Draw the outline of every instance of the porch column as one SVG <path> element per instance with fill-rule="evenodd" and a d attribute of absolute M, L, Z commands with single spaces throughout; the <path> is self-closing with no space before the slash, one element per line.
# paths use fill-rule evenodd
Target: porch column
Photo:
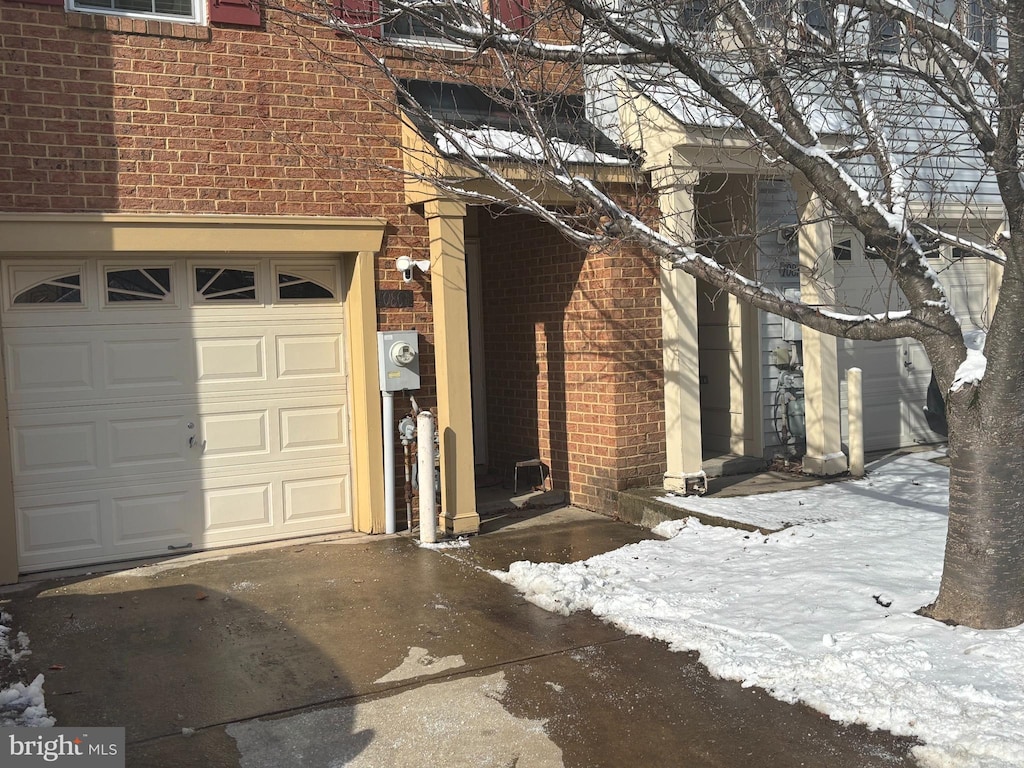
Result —
<path fill-rule="evenodd" d="M 376 333 L 375 268 L 378 255 L 376 251 L 363 251 L 345 261 L 348 285 L 345 297 L 349 359 L 349 390 L 352 401 L 351 418 L 353 444 L 361 446 L 363 450 L 352 452 L 353 492 L 353 526 L 356 531 L 367 533 L 385 533 L 386 519 L 383 465 L 380 459 L 383 453 L 383 427 L 377 370 Z"/>
<path fill-rule="evenodd" d="M 999 297 L 1001 283 L 1003 278 L 1004 267 L 991 261 L 987 261 L 985 266 L 986 270 L 986 295 L 985 314 L 988 325 L 991 324 Z"/>
<path fill-rule="evenodd" d="M 837 337 L 815 331 L 805 326 L 802 330 L 803 371 L 805 394 L 806 450 L 803 460 L 803 472 L 810 475 L 831 476 L 845 472 L 849 466 L 841 445 Z M 801 300 L 810 305 L 831 305 L 835 303 L 834 290 L 831 225 L 826 218 L 823 200 L 801 179 L 794 179 L 798 217 L 802 224 L 798 234 Z"/>
<path fill-rule="evenodd" d="M 446 533 L 456 535 L 475 533 L 479 531 L 479 518 L 476 508 L 469 336 L 464 219 L 466 215 L 466 204 L 448 200 L 436 199 L 425 202 L 424 209 L 430 240 L 431 280 L 440 456 L 442 511 Z"/>
<path fill-rule="evenodd" d="M 697 285 L 694 277 L 679 269 L 663 268 L 661 272 L 661 294 L 667 470 L 664 476 L 664 489 L 685 492 L 694 485 L 694 478 L 702 478 L 702 453 L 697 301 Z M 659 192 L 659 201 L 664 231 L 682 243 L 693 243 L 695 230 L 695 210 L 694 189 L 699 179 L 699 172 L 668 168 L 655 173 L 653 180 Z"/>

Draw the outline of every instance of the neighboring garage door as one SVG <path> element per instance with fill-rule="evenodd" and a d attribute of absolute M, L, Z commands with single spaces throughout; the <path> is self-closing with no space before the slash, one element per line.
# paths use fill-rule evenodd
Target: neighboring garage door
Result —
<path fill-rule="evenodd" d="M 844 412 L 842 430 L 844 441 L 848 436 L 846 371 L 852 367 L 861 367 L 864 420 L 864 442 L 866 451 L 883 450 L 923 443 L 939 442 L 945 439 L 928 428 L 924 410 L 931 373 L 931 365 L 923 346 L 911 339 L 878 342 L 838 339 L 838 355 L 841 405 Z M 863 249 L 853 235 L 840 233 L 837 240 L 835 275 L 839 300 L 844 305 L 874 312 L 883 311 L 890 302 L 892 309 L 906 309 L 906 302 L 891 283 L 882 263 L 864 257 Z M 986 266 L 983 260 L 976 258 L 952 258 L 945 250 L 929 261 L 930 265 L 940 276 L 951 304 L 966 330 L 981 327 L 986 317 Z M 847 258 L 838 261 L 840 252 Z"/>
<path fill-rule="evenodd" d="M 845 413 L 847 409 L 846 371 L 854 366 L 862 369 L 862 381 L 864 446 L 867 451 L 891 449 L 915 444 L 942 441 L 942 437 L 930 431 L 926 421 L 924 409 L 931 370 L 926 353 L 918 343 L 911 340 L 879 342 L 855 341 L 840 338 L 838 351 L 841 405 Z M 842 427 L 844 441 L 848 436 L 848 422 L 844 417 Z"/>
<path fill-rule="evenodd" d="M 6 261 L 3 265 L 3 339 L 21 570 L 31 571 L 352 529 L 341 266 L 332 260 L 195 258 L 188 261 L 145 257 L 133 260 Z"/>

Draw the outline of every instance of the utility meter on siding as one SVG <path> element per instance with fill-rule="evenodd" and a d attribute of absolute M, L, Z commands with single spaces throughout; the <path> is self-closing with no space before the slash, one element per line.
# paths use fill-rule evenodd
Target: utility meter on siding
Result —
<path fill-rule="evenodd" d="M 418 342 L 418 333 L 414 331 L 396 331 L 392 332 L 377 332 L 378 346 L 379 374 L 380 391 L 385 392 L 392 392 L 404 390 L 417 390 L 420 386 Z"/>

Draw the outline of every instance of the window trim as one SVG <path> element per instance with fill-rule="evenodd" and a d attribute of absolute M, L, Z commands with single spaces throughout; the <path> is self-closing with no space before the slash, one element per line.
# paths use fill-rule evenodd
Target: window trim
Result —
<path fill-rule="evenodd" d="M 162 13 L 137 11 L 130 11 L 113 8 L 107 8 L 78 5 L 77 0 L 67 0 L 64 4 L 67 11 L 77 13 L 102 16 L 132 18 L 195 25 L 205 25 L 208 21 L 208 3 L 203 0 L 190 0 L 193 13 L 187 16 Z"/>

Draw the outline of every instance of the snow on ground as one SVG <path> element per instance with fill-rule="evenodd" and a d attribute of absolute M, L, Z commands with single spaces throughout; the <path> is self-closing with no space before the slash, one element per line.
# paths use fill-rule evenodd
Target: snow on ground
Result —
<path fill-rule="evenodd" d="M 563 613 L 588 610 L 628 632 L 665 641 L 677 651 L 696 650 L 712 674 L 763 688 L 778 700 L 806 703 L 838 721 L 863 724 L 920 739 L 914 755 L 927 768 L 1019 768 L 1024 765 L 1024 627 L 992 632 L 950 627 L 914 614 L 937 595 L 945 538 L 948 471 L 923 453 L 887 459 L 870 467 L 868 478 L 801 491 L 725 499 L 685 499 L 678 502 L 717 516 L 775 528 L 782 522 L 800 523 L 770 535 L 704 525 L 692 518 L 664 524 L 655 531 L 671 539 L 646 541 L 570 565 L 514 562 L 507 572 L 494 572 L 542 608 Z"/>
<path fill-rule="evenodd" d="M 13 620 L 10 614 L 0 610 L 0 727 L 15 726 L 27 726 L 48 727 L 54 724 L 54 719 L 47 714 L 43 692 L 44 676 L 39 674 L 28 684 L 13 682 L 10 678 L 16 674 L 18 662 L 31 654 L 29 647 L 29 638 L 23 632 L 13 633 L 11 625 Z"/>
<path fill-rule="evenodd" d="M 741 499 L 670 495 L 660 496 L 658 500 L 683 509 L 752 525 L 765 530 L 777 530 L 791 525 L 849 519 L 861 509 L 865 499 L 889 503 L 898 508 L 907 508 L 933 512 L 945 518 L 948 500 L 948 470 L 929 460 L 947 455 L 944 450 L 915 453 L 915 461 L 901 461 L 899 472 L 888 471 L 887 464 L 900 458 L 888 458 L 872 466 L 870 476 L 854 484 L 844 482 L 815 488 L 810 495 L 803 491 L 758 494 Z"/>

